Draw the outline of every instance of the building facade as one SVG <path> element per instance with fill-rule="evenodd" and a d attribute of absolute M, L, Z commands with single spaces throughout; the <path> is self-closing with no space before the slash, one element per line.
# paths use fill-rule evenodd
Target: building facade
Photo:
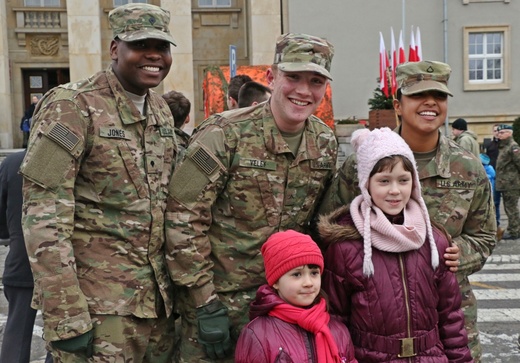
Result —
<path fill-rule="evenodd" d="M 237 46 L 237 65 L 259 65 L 272 63 L 275 38 L 286 31 L 307 33 L 325 37 L 335 45 L 335 55 L 332 67 L 332 90 L 334 113 L 337 119 L 346 118 L 367 119 L 369 109 L 367 103 L 378 83 L 379 69 L 379 32 L 383 32 L 387 51 L 391 48 L 390 27 L 397 37 L 402 28 L 406 53 L 410 42 L 411 27 L 420 28 L 423 58 L 448 62 L 453 70 L 449 86 L 455 96 L 450 101 L 448 122 L 462 116 L 481 139 L 490 135 L 492 123 L 510 122 L 520 115 L 519 92 L 520 68 L 513 66 L 520 60 L 520 48 L 513 46 L 520 38 L 517 16 L 520 12 L 520 1 L 502 0 L 385 0 L 328 0 L 324 1 L 304 0 L 6 0 L 0 2 L 0 127 L 0 148 L 21 147 L 22 134 L 19 128 L 20 120 L 33 95 L 40 95 L 56 85 L 86 77 L 108 66 L 111 34 L 107 18 L 109 10 L 128 2 L 146 2 L 161 6 L 171 12 L 170 28 L 178 47 L 172 48 L 173 64 L 170 73 L 157 90 L 161 93 L 174 89 L 184 93 L 193 103 L 191 119 L 197 124 L 203 119 L 203 103 L 202 84 L 205 67 L 229 64 L 229 44 Z"/>

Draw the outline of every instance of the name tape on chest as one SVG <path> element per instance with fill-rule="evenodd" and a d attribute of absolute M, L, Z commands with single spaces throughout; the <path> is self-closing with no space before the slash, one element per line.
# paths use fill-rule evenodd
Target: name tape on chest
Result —
<path fill-rule="evenodd" d="M 132 136 L 131 132 L 127 130 L 122 129 L 113 127 L 101 127 L 100 130 L 100 137 L 118 139 L 131 140 Z"/>
<path fill-rule="evenodd" d="M 441 179 L 436 179 L 436 184 L 438 188 L 451 189 L 459 189 L 472 190 L 476 189 L 476 182 L 464 180 Z"/>
<path fill-rule="evenodd" d="M 268 161 L 264 160 L 247 158 L 241 158 L 238 164 L 242 167 L 256 168 L 268 170 L 276 170 L 276 162 L 269 160 Z"/>

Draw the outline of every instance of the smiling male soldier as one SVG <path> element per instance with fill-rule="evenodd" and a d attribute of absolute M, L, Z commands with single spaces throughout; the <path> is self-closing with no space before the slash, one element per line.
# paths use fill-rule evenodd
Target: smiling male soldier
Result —
<path fill-rule="evenodd" d="M 316 206 L 334 172 L 336 159 L 337 145 L 333 131 L 319 119 L 312 115 L 322 100 L 331 76 L 329 72 L 333 55 L 333 46 L 324 39 L 304 34 L 284 34 L 277 39 L 274 62 L 266 74 L 272 93 L 270 100 L 252 107 L 236 109 L 211 116 L 199 128 L 189 145 L 184 159 L 172 178 L 167 210 L 167 257 L 171 276 L 175 283 L 184 287 L 178 297 L 183 326 L 180 353 L 182 362 L 211 362 L 217 359 L 221 362 L 233 362 L 233 349 L 241 329 L 248 321 L 249 304 L 254 299 L 258 287 L 265 283 L 263 261 L 260 250 L 266 239 L 273 233 L 289 229 L 305 232 Z"/>
<path fill-rule="evenodd" d="M 149 89 L 158 85 L 168 73 L 172 62 L 170 46 L 174 41 L 168 29 L 170 14 L 159 7 L 143 4 L 130 4 L 113 9 L 108 15 L 114 38 L 110 45 L 111 64 L 107 69 L 81 81 L 60 86 L 48 92 L 39 104 L 34 117 L 34 125 L 26 157 L 20 169 L 24 177 L 24 205 L 23 228 L 35 281 L 33 307 L 43 310 L 44 334 L 56 362 L 143 362 L 164 363 L 172 361 L 174 336 L 172 289 L 164 257 L 164 217 L 167 188 L 173 168 L 177 148 L 172 117 L 166 101 Z"/>

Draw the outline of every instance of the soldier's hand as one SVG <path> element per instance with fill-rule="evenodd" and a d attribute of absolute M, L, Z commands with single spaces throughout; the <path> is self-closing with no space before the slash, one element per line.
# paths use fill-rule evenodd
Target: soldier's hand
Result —
<path fill-rule="evenodd" d="M 197 308 L 196 312 L 198 321 L 198 340 L 203 345 L 208 357 L 212 359 L 219 359 L 227 357 L 231 352 L 232 346 L 229 329 L 229 320 L 226 307 L 218 300 L 216 300 L 205 306 Z"/>
<path fill-rule="evenodd" d="M 89 358 L 93 356 L 93 331 L 91 330 L 83 334 L 73 338 L 64 340 L 52 341 L 51 344 L 54 349 L 76 354 L 83 354 Z"/>
<path fill-rule="evenodd" d="M 455 245 L 450 245 L 446 250 L 444 256 L 446 266 L 448 267 L 450 271 L 454 273 L 458 271 L 458 267 L 460 264 L 460 251 L 459 247 Z"/>

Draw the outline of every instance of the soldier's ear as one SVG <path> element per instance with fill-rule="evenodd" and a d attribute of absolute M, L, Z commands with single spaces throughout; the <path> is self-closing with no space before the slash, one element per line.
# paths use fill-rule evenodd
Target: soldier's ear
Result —
<path fill-rule="evenodd" d="M 118 57 L 118 50 L 119 40 L 115 39 L 113 39 L 110 44 L 110 56 L 113 61 L 117 61 Z"/>

